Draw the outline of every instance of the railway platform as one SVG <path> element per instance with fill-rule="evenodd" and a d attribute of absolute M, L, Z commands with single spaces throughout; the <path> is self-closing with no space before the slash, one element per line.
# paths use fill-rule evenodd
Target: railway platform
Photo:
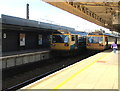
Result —
<path fill-rule="evenodd" d="M 120 49 L 119 51 L 118 49 L 116 54 L 112 52 L 111 48 L 110 50 L 107 50 L 94 55 L 94 56 L 89 57 L 72 65 L 65 68 L 52 74 L 29 85 L 20 89 L 20 90 L 27 91 L 34 89 L 39 89 L 44 90 L 42 89 L 47 89 L 47 91 L 59 91 L 59 89 L 67 89 L 64 91 L 67 91 L 68 88 L 71 91 L 75 91 L 73 90 L 79 89 L 79 91 L 99 91 L 119 91 L 120 89 L 118 90 L 118 65 L 120 65 L 118 61 L 120 61 L 119 57 L 120 55 Z"/>
<path fill-rule="evenodd" d="M 0 57 L 0 61 L 2 64 L 2 68 L 4 69 L 12 67 L 14 67 L 25 64 L 33 62 L 35 62 L 48 59 L 50 58 L 50 49 L 44 48 L 45 49 L 34 50 L 36 49 L 32 50 L 25 50 L 12 52 L 8 52 L 1 54 L 4 56 Z"/>

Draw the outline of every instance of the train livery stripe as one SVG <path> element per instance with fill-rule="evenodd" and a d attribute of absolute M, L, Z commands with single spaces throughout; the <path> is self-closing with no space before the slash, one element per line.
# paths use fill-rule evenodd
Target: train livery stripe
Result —
<path fill-rule="evenodd" d="M 64 85 L 76 76 L 82 72 L 86 69 L 91 66 L 98 61 L 99 61 L 104 58 L 110 55 L 111 54 L 107 54 L 103 56 L 93 62 L 82 69 L 76 73 L 74 74 L 70 77 L 61 83 L 52 90 L 53 91 L 55 91 Z"/>

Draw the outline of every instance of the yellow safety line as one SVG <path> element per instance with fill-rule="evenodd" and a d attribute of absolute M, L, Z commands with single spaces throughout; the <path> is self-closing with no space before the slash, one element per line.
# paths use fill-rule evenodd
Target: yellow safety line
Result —
<path fill-rule="evenodd" d="M 105 55 L 98 59 L 93 62 L 82 69 L 76 73 L 74 74 L 70 77 L 61 83 L 52 90 L 53 91 L 55 91 L 64 85 L 69 81 L 79 74 L 86 69 L 98 61 L 106 57 L 106 55 L 108 56 L 108 54 L 107 54 Z"/>

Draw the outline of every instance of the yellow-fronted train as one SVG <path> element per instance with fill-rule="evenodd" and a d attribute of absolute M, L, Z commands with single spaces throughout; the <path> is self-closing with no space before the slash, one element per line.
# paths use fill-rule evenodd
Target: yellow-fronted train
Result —
<path fill-rule="evenodd" d="M 90 33 L 89 33 L 86 39 L 86 46 L 87 50 L 102 50 L 110 48 L 112 43 L 116 42 L 119 46 L 120 42 L 120 37 L 109 33 L 108 33 L 94 32 Z"/>
<path fill-rule="evenodd" d="M 62 55 L 67 55 L 72 54 L 72 55 L 77 53 L 81 53 L 86 50 L 86 41 L 87 33 L 85 32 L 73 31 L 61 30 L 57 30 L 59 31 L 52 34 L 51 43 L 51 50 L 56 53 Z"/>

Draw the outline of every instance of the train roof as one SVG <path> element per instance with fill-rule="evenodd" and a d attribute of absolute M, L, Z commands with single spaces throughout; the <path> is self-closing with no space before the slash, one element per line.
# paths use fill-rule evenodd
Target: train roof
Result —
<path fill-rule="evenodd" d="M 56 34 L 56 33 L 59 34 L 69 34 L 67 33 L 73 34 L 77 34 L 83 36 L 87 36 L 89 34 L 86 32 L 84 32 L 72 30 L 56 30 L 58 31 L 53 33 Z"/>
<path fill-rule="evenodd" d="M 88 35 L 103 35 L 103 33 L 101 32 L 92 32 L 88 33 Z"/>
<path fill-rule="evenodd" d="M 70 31 L 71 34 L 78 34 L 82 36 L 87 36 L 89 34 L 87 32 L 83 32 L 77 31 Z"/>
<path fill-rule="evenodd" d="M 115 35 L 108 33 L 103 34 L 106 35 L 116 37 Z"/>
<path fill-rule="evenodd" d="M 90 35 L 104 35 L 108 36 L 117 37 L 116 35 L 109 33 L 96 32 L 92 32 L 92 33 L 87 34 Z"/>

